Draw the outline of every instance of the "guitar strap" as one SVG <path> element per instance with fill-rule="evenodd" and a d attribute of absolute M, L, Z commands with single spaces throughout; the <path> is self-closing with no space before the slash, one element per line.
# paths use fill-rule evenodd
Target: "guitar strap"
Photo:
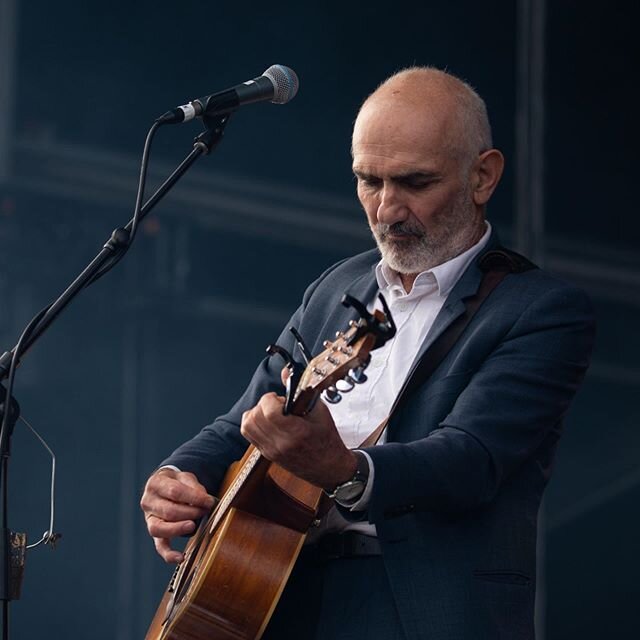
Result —
<path fill-rule="evenodd" d="M 465 300 L 465 312 L 452 322 L 432 344 L 422 357 L 415 371 L 405 382 L 394 402 L 388 416 L 382 422 L 357 448 L 372 446 L 378 442 L 389 420 L 406 402 L 409 396 L 428 379 L 440 364 L 456 342 L 482 304 L 506 276 L 511 273 L 518 274 L 538 267 L 524 257 L 517 253 L 502 247 L 497 247 L 484 254 L 479 261 L 479 267 L 484 273 L 477 293 Z"/>

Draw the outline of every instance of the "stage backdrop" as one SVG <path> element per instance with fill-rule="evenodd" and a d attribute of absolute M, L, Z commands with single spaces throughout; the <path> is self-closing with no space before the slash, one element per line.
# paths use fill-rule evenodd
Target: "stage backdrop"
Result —
<path fill-rule="evenodd" d="M 233 115 L 219 149 L 199 164 L 144 223 L 134 248 L 116 269 L 86 291 L 24 359 L 15 389 L 25 415 L 57 455 L 56 529 L 64 534 L 56 551 L 39 547 L 28 554 L 23 598 L 12 605 L 13 638 L 141 639 L 171 572 L 154 553 L 137 503 L 146 477 L 167 453 L 229 406 L 298 303 L 306 284 L 334 261 L 373 245 L 354 194 L 349 151 L 351 125 L 361 101 L 386 75 L 411 64 L 433 64 L 465 77 L 485 97 L 493 121 L 495 142 L 506 154 L 508 168 L 488 215 L 506 243 L 515 242 L 523 203 L 516 170 L 522 147 L 524 105 L 537 106 L 540 219 L 534 248 L 548 269 L 588 289 L 600 320 L 594 365 L 570 415 L 542 518 L 540 639 L 632 638 L 636 620 L 640 487 L 637 393 L 640 387 L 640 262 L 637 255 L 638 221 L 629 133 L 636 119 L 632 59 L 636 20 L 627 3 L 563 2 L 544 2 L 336 3 L 263 3 L 86 1 L 0 0 L 0 350 L 11 349 L 25 323 L 96 254 L 113 229 L 132 213 L 139 158 L 147 128 L 166 109 L 259 75 L 274 62 L 292 66 L 300 76 L 300 94 L 288 105 L 253 104 Z M 11 464 L 10 525 L 35 541 L 48 526 L 49 457 L 22 422 L 16 428 Z M 160 131 L 152 155 L 149 194 L 191 148 L 198 122 Z M 522 84 L 538 53 L 537 86 Z"/>

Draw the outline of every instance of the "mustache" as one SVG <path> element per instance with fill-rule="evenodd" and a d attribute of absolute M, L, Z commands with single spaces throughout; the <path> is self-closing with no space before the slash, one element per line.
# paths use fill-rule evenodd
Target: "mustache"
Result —
<path fill-rule="evenodd" d="M 399 234 L 410 235 L 421 239 L 424 235 L 424 230 L 420 225 L 407 221 L 390 224 L 380 223 L 376 223 L 376 229 L 378 236 L 382 239 L 386 239 L 391 234 Z"/>

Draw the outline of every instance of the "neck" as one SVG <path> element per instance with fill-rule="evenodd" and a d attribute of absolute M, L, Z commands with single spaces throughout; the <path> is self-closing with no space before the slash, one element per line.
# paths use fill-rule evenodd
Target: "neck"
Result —
<path fill-rule="evenodd" d="M 406 293 L 410 292 L 412 288 L 416 278 L 417 278 L 418 274 L 406 274 L 398 273 Z"/>

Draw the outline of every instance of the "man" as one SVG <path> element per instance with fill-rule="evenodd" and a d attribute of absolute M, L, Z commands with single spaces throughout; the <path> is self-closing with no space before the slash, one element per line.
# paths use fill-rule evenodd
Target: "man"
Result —
<path fill-rule="evenodd" d="M 269 459 L 335 495 L 340 508 L 329 513 L 304 552 L 264 637 L 272 638 L 363 639 L 463 639 L 534 638 L 536 514 L 548 478 L 563 417 L 586 369 L 593 339 L 593 322 L 588 301 L 580 291 L 536 269 L 508 275 L 486 300 L 436 370 L 413 391 L 399 412 L 393 414 L 378 445 L 353 451 L 388 414 L 395 398 L 429 345 L 461 314 L 481 283 L 480 256 L 499 244 L 485 218 L 486 206 L 501 177 L 504 156 L 494 148 L 484 102 L 469 86 L 449 74 L 430 68 L 411 68 L 392 76 L 364 102 L 354 126 L 352 150 L 358 195 L 379 248 L 335 265 L 310 286 L 292 321 L 316 354 L 323 340 L 346 326 L 349 316 L 338 303 L 345 290 L 373 305 L 377 292 L 385 293 L 398 328 L 396 337 L 373 354 L 367 381 L 330 409 L 322 402 L 305 418 L 282 414 L 282 388 L 275 362 L 263 361 L 242 398 L 230 411 L 176 451 L 148 481 L 141 503 L 159 554 L 168 562 L 180 562 L 181 554 L 170 549 L 171 538 L 193 532 L 195 520 L 209 509 L 224 471 L 251 442 Z M 278 342 L 292 351 L 292 338 L 284 331 Z"/>

